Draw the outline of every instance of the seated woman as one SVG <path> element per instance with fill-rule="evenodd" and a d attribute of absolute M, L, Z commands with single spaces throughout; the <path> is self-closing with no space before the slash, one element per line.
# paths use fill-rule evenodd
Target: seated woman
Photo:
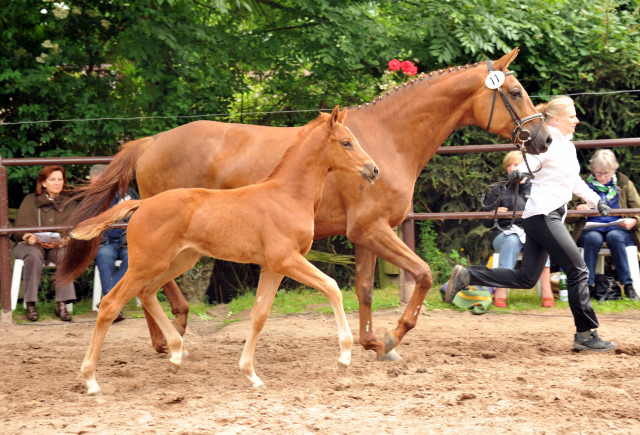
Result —
<path fill-rule="evenodd" d="M 24 198 L 18 210 L 15 222 L 15 227 L 35 227 L 63 225 L 66 220 L 76 208 L 77 203 L 73 202 L 65 203 L 67 199 L 66 193 L 68 189 L 66 175 L 64 167 L 51 165 L 43 167 L 36 180 L 36 192 L 28 195 Z M 51 262 L 56 263 L 62 258 L 68 238 L 55 241 L 47 241 L 44 236 L 37 233 L 27 233 L 20 235 L 15 235 L 14 239 L 17 243 L 14 249 L 15 258 L 24 260 L 24 299 L 26 303 L 27 320 L 37 321 L 39 317 L 36 307 L 38 296 L 38 291 L 44 264 Z M 62 321 L 70 321 L 71 317 L 66 308 L 66 302 L 76 300 L 75 286 L 71 283 L 55 286 L 56 314 Z"/>
<path fill-rule="evenodd" d="M 499 267 L 514 268 L 525 241 L 525 237 L 521 218 L 517 218 L 511 227 L 511 218 L 497 220 L 502 229 L 492 228 L 492 245 L 495 251 L 499 253 Z M 540 277 L 542 307 L 551 307 L 555 306 L 550 280 L 550 262 L 547 256 L 547 262 Z M 531 191 L 531 180 L 525 176 L 519 185 L 517 203 L 517 210 L 523 210 Z M 509 184 L 498 205 L 498 212 L 513 211 L 515 184 Z M 510 151 L 503 160 L 503 166 L 509 175 L 523 160 L 522 153 L 518 151 Z M 507 289 L 495 287 L 494 302 L 495 307 L 507 307 Z M 489 207 L 485 207 L 485 210 L 494 210 L 500 191 L 500 187 L 495 187 L 485 202 Z M 483 220 L 483 224 L 488 227 L 493 226 L 494 220 Z"/>
<path fill-rule="evenodd" d="M 598 257 L 598 252 L 605 241 L 611 253 L 612 262 L 617 272 L 619 283 L 624 286 L 624 292 L 628 298 L 634 300 L 638 299 L 637 293 L 633 286 L 626 250 L 627 246 L 637 245 L 640 238 L 640 229 L 638 225 L 639 216 L 626 216 L 620 220 L 620 216 L 595 216 L 586 219 L 586 226 L 584 219 L 577 223 L 574 232 L 574 239 L 577 238 L 577 244 L 584 249 L 584 258 L 589 271 L 588 283 L 590 287 L 595 286 L 595 270 Z M 608 149 L 601 149 L 596 151 L 590 161 L 590 173 L 586 181 L 589 187 L 593 190 L 613 209 L 636 208 L 640 207 L 640 197 L 634 185 L 627 176 L 617 171 L 619 164 L 613 152 Z M 589 223 L 610 223 L 620 221 L 609 226 L 589 228 Z M 575 207 L 579 210 L 589 210 L 587 204 L 580 204 Z"/>

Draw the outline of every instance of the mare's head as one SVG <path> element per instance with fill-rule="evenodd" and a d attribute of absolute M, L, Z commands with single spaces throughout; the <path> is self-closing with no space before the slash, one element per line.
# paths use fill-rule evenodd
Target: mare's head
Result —
<path fill-rule="evenodd" d="M 324 127 L 329 130 L 329 135 L 325 151 L 327 157 L 330 165 L 330 170 L 338 170 L 348 172 L 358 172 L 367 182 L 372 183 L 378 176 L 379 170 L 376 164 L 373 160 L 361 147 L 358 141 L 348 127 L 343 124 L 347 114 L 346 107 L 341 111 L 337 105 L 330 115 L 325 114 L 321 114 L 320 118 L 324 120 Z"/>
<path fill-rule="evenodd" d="M 508 67 L 518 54 L 519 49 L 516 48 L 498 60 L 494 61 L 487 61 L 486 67 L 481 64 L 477 70 L 481 77 L 483 82 L 479 91 L 474 94 L 473 110 L 478 123 L 489 131 L 510 139 L 519 148 L 524 147 L 529 154 L 539 154 L 546 151 L 551 143 L 551 137 L 544 122 L 544 117 L 536 110 L 525 89 L 515 77 L 512 72 L 508 71 Z"/>

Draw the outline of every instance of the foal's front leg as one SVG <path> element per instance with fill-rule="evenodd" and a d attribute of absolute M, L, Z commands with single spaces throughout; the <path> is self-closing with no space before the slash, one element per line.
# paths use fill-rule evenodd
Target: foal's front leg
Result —
<path fill-rule="evenodd" d="M 343 367 L 348 367 L 351 362 L 351 353 L 353 342 L 353 337 L 346 318 L 342 303 L 342 294 L 335 280 L 323 273 L 301 255 L 290 255 L 282 264 L 282 270 L 285 271 L 286 275 L 302 283 L 315 288 L 322 292 L 329 300 L 335 315 L 338 331 L 340 351 L 340 356 L 338 360 L 339 365 Z"/>
<path fill-rule="evenodd" d="M 254 305 L 251 312 L 251 317 L 252 323 L 250 332 L 245 344 L 239 364 L 240 370 L 249 381 L 254 388 L 265 385 L 256 374 L 253 365 L 255 349 L 258 337 L 268 317 L 276 293 L 284 275 L 274 273 L 266 267 L 262 267 L 255 299 Z"/>

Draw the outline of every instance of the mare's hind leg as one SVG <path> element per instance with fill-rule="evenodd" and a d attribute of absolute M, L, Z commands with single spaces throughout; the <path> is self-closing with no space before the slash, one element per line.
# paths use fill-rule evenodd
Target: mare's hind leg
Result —
<path fill-rule="evenodd" d="M 268 317 L 277 290 L 284 275 L 274 273 L 266 267 L 262 267 L 254 304 L 251 311 L 251 317 L 252 323 L 250 332 L 245 344 L 239 364 L 241 373 L 250 381 L 253 387 L 257 387 L 265 385 L 256 374 L 253 366 L 255 349 L 258 337 Z"/>
<path fill-rule="evenodd" d="M 301 255 L 290 255 L 282 263 L 279 271 L 296 280 L 302 283 L 315 288 L 322 292 L 329 299 L 337 322 L 340 351 L 340 356 L 337 362 L 344 367 L 348 367 L 351 362 L 351 352 L 353 341 L 353 337 L 346 318 L 342 303 L 342 294 L 335 280 L 323 273 Z"/>
<path fill-rule="evenodd" d="M 181 291 L 174 280 L 170 280 L 162 287 L 164 293 L 172 308 L 172 312 L 175 317 L 173 323 L 178 332 L 182 335 L 185 333 L 187 324 L 189 308 L 188 304 Z M 153 348 L 159 353 L 167 353 L 168 349 L 167 342 L 164 335 L 151 315 L 145 307 L 145 316 L 150 334 Z"/>
<path fill-rule="evenodd" d="M 81 370 L 83 381 L 88 390 L 88 395 L 100 395 L 101 391 L 95 377 L 95 372 L 101 348 L 108 329 L 128 301 L 134 297 L 139 287 L 130 286 L 130 278 L 126 274 L 108 294 L 102 298 L 101 303 L 93 333 L 89 346 L 82 365 Z"/>
<path fill-rule="evenodd" d="M 413 276 L 416 286 L 411 298 L 401 317 L 395 330 L 386 332 L 383 353 L 380 348 L 375 348 L 379 359 L 383 359 L 385 354 L 389 354 L 399 343 L 406 333 L 415 326 L 425 297 L 432 283 L 431 270 L 427 264 L 399 239 L 388 224 L 377 224 L 364 228 L 359 228 L 358 233 L 352 232 L 348 235 L 349 239 L 354 240 L 377 255 L 403 269 Z"/>

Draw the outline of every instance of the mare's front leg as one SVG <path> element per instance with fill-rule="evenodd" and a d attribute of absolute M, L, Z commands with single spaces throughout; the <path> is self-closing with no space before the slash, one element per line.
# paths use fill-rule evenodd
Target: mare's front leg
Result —
<path fill-rule="evenodd" d="M 181 291 L 174 280 L 171 280 L 162 287 L 164 293 L 172 308 L 172 312 L 175 317 L 173 323 L 180 335 L 184 335 L 187 324 L 189 308 L 188 304 Z M 144 306 L 145 316 L 150 334 L 153 348 L 159 353 L 167 353 L 169 350 L 165 337 L 155 321 Z"/>
<path fill-rule="evenodd" d="M 88 349 L 81 367 L 82 378 L 89 395 L 100 395 L 101 391 L 100 387 L 96 380 L 95 373 L 100 352 L 108 329 L 129 300 L 136 294 L 135 290 L 127 290 L 133 288 L 126 284 L 127 275 L 125 275 L 108 294 L 102 298 L 96 322 L 91 340 Z"/>
<path fill-rule="evenodd" d="M 364 257 L 362 268 L 369 267 L 367 276 L 362 275 L 363 283 L 358 293 L 361 308 L 368 303 L 369 309 L 363 311 L 369 315 L 368 319 L 361 319 L 361 331 L 364 327 L 367 339 L 366 343 L 377 353 L 379 359 L 397 359 L 397 356 L 390 352 L 398 345 L 406 333 L 415 326 L 425 297 L 432 284 L 432 280 L 430 267 L 404 243 L 399 238 L 388 224 L 375 223 L 369 227 L 355 229 L 359 231 L 348 234 L 349 240 L 357 240 L 356 254 Z M 384 347 L 380 347 L 372 332 L 370 312 L 371 298 L 373 283 L 373 274 L 375 257 L 373 253 L 405 270 L 414 278 L 416 286 L 411 298 L 401 317 L 395 330 L 387 332 L 384 343 Z M 373 254 L 367 254 L 366 250 L 370 250 Z M 358 267 L 360 259 L 356 260 Z"/>
<path fill-rule="evenodd" d="M 346 318 L 342 303 L 343 298 L 340 290 L 335 280 L 323 273 L 301 255 L 290 255 L 280 263 L 280 267 L 278 271 L 302 283 L 315 288 L 321 292 L 328 298 L 333 309 L 338 329 L 338 334 L 340 350 L 340 356 L 338 360 L 338 364 L 343 367 L 348 367 L 351 362 L 351 353 L 353 341 L 353 337 Z"/>
<path fill-rule="evenodd" d="M 402 358 L 394 351 L 386 353 L 384 342 L 378 340 L 373 331 L 372 312 L 372 308 L 375 268 L 377 256 L 361 245 L 355 245 L 356 279 L 356 292 L 359 304 L 359 323 L 360 343 L 364 349 L 375 351 L 379 360 L 386 360 L 395 361 Z"/>
<path fill-rule="evenodd" d="M 251 311 L 251 318 L 252 322 L 251 329 L 243 350 L 239 364 L 241 373 L 250 381 L 253 387 L 263 386 L 264 384 L 256 374 L 253 366 L 255 349 L 258 337 L 268 317 L 275 295 L 284 276 L 273 272 L 266 267 L 262 267 L 254 304 Z"/>

